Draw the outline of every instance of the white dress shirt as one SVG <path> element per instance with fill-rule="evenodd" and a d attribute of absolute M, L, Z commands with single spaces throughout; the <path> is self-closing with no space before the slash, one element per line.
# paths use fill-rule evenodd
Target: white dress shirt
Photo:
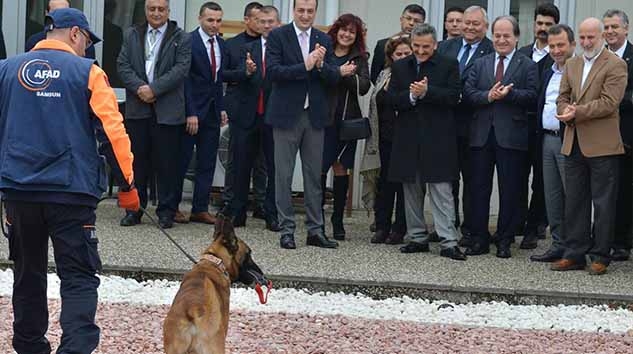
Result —
<path fill-rule="evenodd" d="M 216 64 L 216 70 L 215 77 L 217 81 L 219 71 L 221 68 L 221 56 L 220 47 L 218 43 L 217 35 L 213 36 L 214 42 L 213 40 L 215 58 Z M 209 61 L 211 64 L 211 55 L 209 39 L 211 39 L 211 37 L 199 27 L 198 30 L 204 44 Z"/>
<path fill-rule="evenodd" d="M 580 86 L 581 92 L 584 87 L 585 82 L 590 72 L 593 65 L 598 57 L 602 54 L 603 49 L 601 49 L 599 53 L 592 58 L 588 60 L 584 54 L 582 55 L 584 63 L 583 71 L 582 75 L 581 88 Z"/>
<path fill-rule="evenodd" d="M 465 63 L 469 63 L 472 57 L 476 51 L 478 47 L 481 42 L 481 40 L 477 42 L 470 44 L 471 48 L 469 52 L 469 55 Z M 463 55 L 465 51 L 465 47 L 468 43 L 463 39 L 462 40 L 462 45 L 457 57 L 458 62 L 460 62 Z"/>
<path fill-rule="evenodd" d="M 505 57 L 503 65 L 504 65 L 504 76 L 512 59 L 516 51 L 516 49 L 515 49 Z M 493 75 L 497 74 L 496 73 L 496 69 L 499 61 L 499 54 L 495 52 L 495 60 L 493 70 Z"/>
<path fill-rule="evenodd" d="M 309 51 L 311 32 L 311 27 L 304 31 L 298 28 L 296 24 L 293 21 L 293 26 L 295 30 L 297 36 L 297 40 L 301 48 L 301 33 L 305 32 L 307 35 L 307 43 L 308 53 L 303 53 L 304 59 L 309 55 Z M 309 106 L 309 95 L 307 92 L 304 104 L 304 109 L 307 109 Z"/>
<path fill-rule="evenodd" d="M 557 106 L 556 101 L 559 95 L 560 89 L 560 83 L 563 75 L 563 71 L 559 69 L 556 63 L 554 63 L 551 68 L 553 73 L 545 92 L 545 103 L 542 116 L 542 125 L 544 130 L 558 131 L 560 127 L 560 121 L 556 118 L 557 110 Z"/>
<path fill-rule="evenodd" d="M 625 41 L 624 43 L 618 50 L 614 51 L 613 52 L 621 58 L 623 58 L 624 53 L 628 44 L 628 41 Z"/>
<path fill-rule="evenodd" d="M 156 41 L 152 44 L 150 40 L 151 32 L 154 28 L 148 25 L 146 34 L 145 38 L 146 42 L 145 44 L 146 52 L 145 68 L 149 83 L 153 83 L 155 63 L 159 53 L 162 41 L 168 25 L 168 23 L 166 23 L 158 28 L 158 32 L 156 35 Z"/>
<path fill-rule="evenodd" d="M 549 47 L 547 44 L 543 49 L 539 49 L 537 46 L 537 41 L 535 41 L 532 48 L 532 59 L 534 62 L 538 62 L 549 54 Z"/>

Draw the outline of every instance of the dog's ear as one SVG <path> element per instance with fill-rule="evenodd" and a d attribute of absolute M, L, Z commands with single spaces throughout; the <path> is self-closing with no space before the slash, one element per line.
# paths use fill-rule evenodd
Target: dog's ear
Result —
<path fill-rule="evenodd" d="M 232 222 L 229 218 L 225 218 L 223 223 L 221 233 L 223 236 L 223 241 L 222 239 L 223 244 L 231 254 L 235 254 L 238 249 L 238 241 L 234 229 Z"/>
<path fill-rule="evenodd" d="M 214 240 L 218 238 L 223 232 L 224 224 L 226 219 L 224 215 L 220 213 L 218 213 L 216 217 L 215 225 L 214 226 L 215 230 L 214 231 L 213 238 Z"/>

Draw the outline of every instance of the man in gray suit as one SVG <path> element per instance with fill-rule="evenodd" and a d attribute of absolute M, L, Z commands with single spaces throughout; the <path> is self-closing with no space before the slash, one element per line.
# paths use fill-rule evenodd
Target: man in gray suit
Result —
<path fill-rule="evenodd" d="M 189 35 L 180 28 L 175 21 L 169 21 L 169 0 L 146 0 L 145 5 L 146 23 L 129 28 L 124 35 L 122 47 L 117 62 L 119 76 L 126 89 L 126 102 L 125 125 L 132 144 L 132 150 L 135 156 L 134 169 L 135 183 L 138 189 L 142 208 L 147 206 L 147 187 L 152 170 L 158 179 L 158 206 L 156 212 L 159 218 L 159 224 L 164 228 L 172 227 L 177 208 L 178 173 L 174 173 L 174 166 L 180 166 L 180 148 L 182 134 L 185 121 L 184 81 L 189 71 L 191 60 L 191 44 Z M 121 226 L 130 226 L 140 223 L 142 212 L 128 211 L 121 221 Z"/>
<path fill-rule="evenodd" d="M 519 199 L 516 191 L 519 190 L 528 147 L 528 124 L 527 112 L 536 102 L 538 80 L 537 65 L 531 59 L 516 51 L 516 46 L 520 32 L 518 23 L 513 16 L 499 16 L 492 24 L 493 41 L 495 52 L 477 60 L 469 71 L 463 92 L 463 99 L 475 109 L 470 132 L 472 180 L 472 236 L 473 242 L 466 251 L 466 255 L 477 255 L 489 253 L 490 234 L 488 229 L 490 200 L 492 189 L 492 182 L 495 165 L 498 173 L 500 207 L 497 229 L 497 258 L 511 258 L 510 247 L 519 215 Z"/>
<path fill-rule="evenodd" d="M 287 249 L 295 249 L 294 233 L 296 228 L 291 193 L 292 178 L 297 152 L 300 152 L 301 158 L 306 209 L 307 245 L 329 248 L 335 248 L 339 245 L 325 236 L 321 209 L 322 191 L 320 186 L 324 137 L 324 128 L 327 124 L 328 104 L 326 93 L 328 86 L 336 84 L 340 76 L 338 67 L 332 64 L 333 49 L 330 37 L 312 26 L 317 12 L 317 0 L 295 0 L 293 10 L 294 22 L 273 30 L 268 37 L 266 52 L 266 74 L 273 84 L 266 111 L 265 122 L 273 127 L 276 202 L 281 230 L 280 247 Z"/>

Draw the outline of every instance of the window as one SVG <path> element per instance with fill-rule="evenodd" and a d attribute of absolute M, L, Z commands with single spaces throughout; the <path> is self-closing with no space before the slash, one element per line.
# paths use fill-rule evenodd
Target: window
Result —
<path fill-rule="evenodd" d="M 132 25 L 145 22 L 144 4 L 144 0 L 105 0 L 104 4 L 103 47 L 102 67 L 108 76 L 110 83 L 112 87 L 123 87 L 117 73 L 117 65 L 116 61 L 122 45 L 123 32 Z"/>
<path fill-rule="evenodd" d="M 45 15 L 47 10 L 48 0 L 29 0 L 27 4 L 25 34 L 26 39 L 39 32 L 43 31 Z M 70 0 L 71 7 L 83 10 L 83 0 Z"/>
<path fill-rule="evenodd" d="M 554 3 L 554 0 L 511 0 L 510 5 L 510 14 L 516 18 L 519 24 L 521 35 L 519 39 L 519 48 L 533 42 L 534 40 L 533 26 L 534 20 L 534 11 L 539 4 L 546 3 Z"/>

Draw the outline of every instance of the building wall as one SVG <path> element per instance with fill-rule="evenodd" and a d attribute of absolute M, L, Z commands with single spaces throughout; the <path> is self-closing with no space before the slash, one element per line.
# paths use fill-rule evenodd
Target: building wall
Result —
<path fill-rule="evenodd" d="M 606 10 L 611 9 L 619 9 L 624 11 L 628 15 L 630 22 L 633 15 L 633 1 L 629 0 L 577 0 L 576 5 L 575 19 L 574 28 L 577 29 L 580 22 L 587 17 L 596 17 L 601 19 Z"/>

